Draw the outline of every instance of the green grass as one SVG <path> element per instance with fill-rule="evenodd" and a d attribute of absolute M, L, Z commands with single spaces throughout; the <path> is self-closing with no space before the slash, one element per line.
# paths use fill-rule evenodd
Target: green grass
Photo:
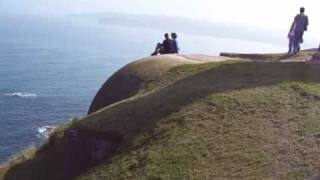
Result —
<path fill-rule="evenodd" d="M 10 157 L 10 159 L 6 162 L 4 164 L 0 165 L 0 179 L 4 179 L 6 172 L 11 168 L 12 168 L 17 165 L 24 162 L 28 161 L 33 158 L 37 150 L 37 148 L 33 145 L 32 145 L 21 151 L 21 152 L 14 155 Z"/>
<path fill-rule="evenodd" d="M 320 130 L 320 65 L 301 63 L 278 63 L 224 62 L 193 65 L 185 65 L 177 67 L 166 73 L 159 80 L 148 83 L 140 90 L 139 95 L 115 104 L 72 124 L 69 128 L 85 132 L 100 134 L 113 132 L 107 135 L 121 136 L 121 141 L 117 141 L 119 146 L 111 156 L 101 163 L 95 166 L 87 167 L 76 178 L 81 179 L 211 179 L 298 179 L 308 178 L 315 174 L 320 166 L 319 160 L 320 152 L 319 134 Z M 62 179 L 66 149 L 67 151 L 65 132 L 63 127 L 57 138 L 44 150 L 40 149 L 34 158 L 11 169 L 7 175 L 7 179 Z"/>
<path fill-rule="evenodd" d="M 136 179 L 204 179 L 218 178 L 237 179 L 266 179 L 271 177 L 278 179 L 292 176 L 299 173 L 301 178 L 310 176 L 310 168 L 304 168 L 304 161 L 294 162 L 295 158 L 303 156 L 301 153 L 292 152 L 281 142 L 286 139 L 293 145 L 304 139 L 310 143 L 316 140 L 307 129 L 300 127 L 300 119 L 293 121 L 290 116 L 308 113 L 309 109 L 296 112 L 296 106 L 291 106 L 302 102 L 306 105 L 313 104 L 320 108 L 319 101 L 315 104 L 301 96 L 302 92 L 312 93 L 308 90 L 315 85 L 295 83 L 285 83 L 276 86 L 237 91 L 212 95 L 193 104 L 165 119 L 158 128 L 161 133 L 163 129 L 170 130 L 157 139 L 155 137 L 156 142 L 151 142 L 141 148 L 137 147 L 128 153 L 121 154 L 102 166 L 89 172 L 80 179 L 100 179 L 116 177 L 123 179 L 131 178 Z M 281 137 L 281 131 L 285 131 L 285 128 L 292 129 L 297 128 L 296 132 L 287 132 Z M 271 169 L 275 169 L 280 174 L 274 177 Z M 278 156 L 279 151 L 283 151 L 284 157 Z M 297 86 L 301 88 L 301 92 L 295 91 Z M 281 160 L 286 162 L 278 167 L 277 163 L 281 164 Z M 295 157 L 292 161 L 286 159 L 290 157 Z M 296 166 L 302 166 L 295 171 Z M 288 121 L 292 123 L 289 128 Z M 301 131 L 301 135 L 295 134 Z M 314 122 L 320 123 L 319 119 Z"/>
<path fill-rule="evenodd" d="M 2 166 L 4 167 L 0 166 L 0 179 L 4 179 L 5 174 L 7 171 L 7 167 Z"/>
<path fill-rule="evenodd" d="M 136 94 L 141 95 L 151 91 L 158 90 L 167 86 L 182 79 L 192 75 L 196 73 L 202 72 L 209 69 L 216 68 L 223 65 L 237 63 L 236 61 L 227 61 L 223 62 L 212 63 L 196 64 L 198 65 L 190 64 L 183 65 L 176 67 L 175 67 L 170 70 L 162 75 L 159 79 L 152 81 L 149 82 Z"/>

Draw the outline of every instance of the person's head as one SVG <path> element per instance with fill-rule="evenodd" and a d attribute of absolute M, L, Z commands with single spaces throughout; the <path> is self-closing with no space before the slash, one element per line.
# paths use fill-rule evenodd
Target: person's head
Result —
<path fill-rule="evenodd" d="M 167 33 L 164 34 L 165 39 L 169 39 L 169 34 Z"/>
<path fill-rule="evenodd" d="M 177 34 L 175 33 L 171 33 L 171 35 L 172 39 L 176 39 L 177 38 Z"/>
<path fill-rule="evenodd" d="M 304 13 L 305 12 L 305 8 L 303 7 L 300 8 L 300 13 Z"/>

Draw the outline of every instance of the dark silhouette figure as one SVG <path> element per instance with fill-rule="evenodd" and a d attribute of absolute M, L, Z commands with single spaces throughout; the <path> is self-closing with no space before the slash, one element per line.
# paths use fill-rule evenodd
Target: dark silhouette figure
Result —
<path fill-rule="evenodd" d="M 293 22 L 290 28 L 288 35 L 289 42 L 289 46 L 288 55 L 290 55 L 294 53 L 297 48 L 293 45 L 295 45 L 295 34 L 296 24 L 297 23 Z"/>
<path fill-rule="evenodd" d="M 160 54 L 171 54 L 172 52 L 172 46 L 173 42 L 172 41 L 169 37 L 169 34 L 167 33 L 165 33 L 165 39 L 162 43 L 158 43 L 154 52 L 151 54 L 152 56 Z"/>
<path fill-rule="evenodd" d="M 177 36 L 178 37 L 176 33 L 171 33 L 172 43 L 172 53 L 175 54 L 179 54 L 179 48 L 177 40 Z"/>
<path fill-rule="evenodd" d="M 300 9 L 300 14 L 296 15 L 294 21 L 295 25 L 294 36 L 294 48 L 293 53 L 296 53 L 300 51 L 300 44 L 303 43 L 303 35 L 305 31 L 307 31 L 309 23 L 308 16 L 304 14 L 306 8 L 302 7 Z"/>

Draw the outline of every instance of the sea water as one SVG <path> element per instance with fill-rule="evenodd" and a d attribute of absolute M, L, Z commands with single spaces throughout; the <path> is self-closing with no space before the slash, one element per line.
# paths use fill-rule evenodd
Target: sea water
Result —
<path fill-rule="evenodd" d="M 133 60 L 149 55 L 158 41 L 162 40 L 163 30 L 147 29 L 101 24 L 97 21 L 68 18 L 42 18 L 7 16 L 0 18 L 0 139 L 0 162 L 4 161 L 25 147 L 34 144 L 38 145 L 47 137 L 46 133 L 57 125 L 75 116 L 85 116 L 91 101 L 102 84 L 118 69 Z M 183 53 L 202 53 L 216 55 L 221 51 L 253 52 L 268 51 L 278 51 L 283 50 L 278 46 L 240 40 L 223 39 L 211 37 L 184 34 L 178 32 L 180 48 Z"/>

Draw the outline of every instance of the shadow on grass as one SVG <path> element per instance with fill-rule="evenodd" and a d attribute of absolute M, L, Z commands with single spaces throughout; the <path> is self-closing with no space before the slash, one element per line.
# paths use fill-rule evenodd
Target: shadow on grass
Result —
<path fill-rule="evenodd" d="M 291 81 L 309 83 L 320 83 L 320 64 L 292 62 L 288 63 L 256 62 L 241 62 L 239 63 L 226 63 L 205 71 L 189 76 L 170 85 L 158 91 L 146 95 L 142 97 L 133 99 L 110 106 L 99 112 L 93 114 L 66 130 L 62 137 L 52 137 L 48 144 L 41 148 L 33 159 L 16 165 L 7 172 L 4 179 L 6 180 L 51 179 L 57 180 L 62 179 L 71 179 L 100 164 L 107 161 L 115 155 L 119 153 L 128 151 L 135 138 L 141 134 L 147 132 L 151 132 L 159 121 L 173 113 L 177 112 L 185 106 L 213 94 L 228 91 L 269 86 Z"/>

